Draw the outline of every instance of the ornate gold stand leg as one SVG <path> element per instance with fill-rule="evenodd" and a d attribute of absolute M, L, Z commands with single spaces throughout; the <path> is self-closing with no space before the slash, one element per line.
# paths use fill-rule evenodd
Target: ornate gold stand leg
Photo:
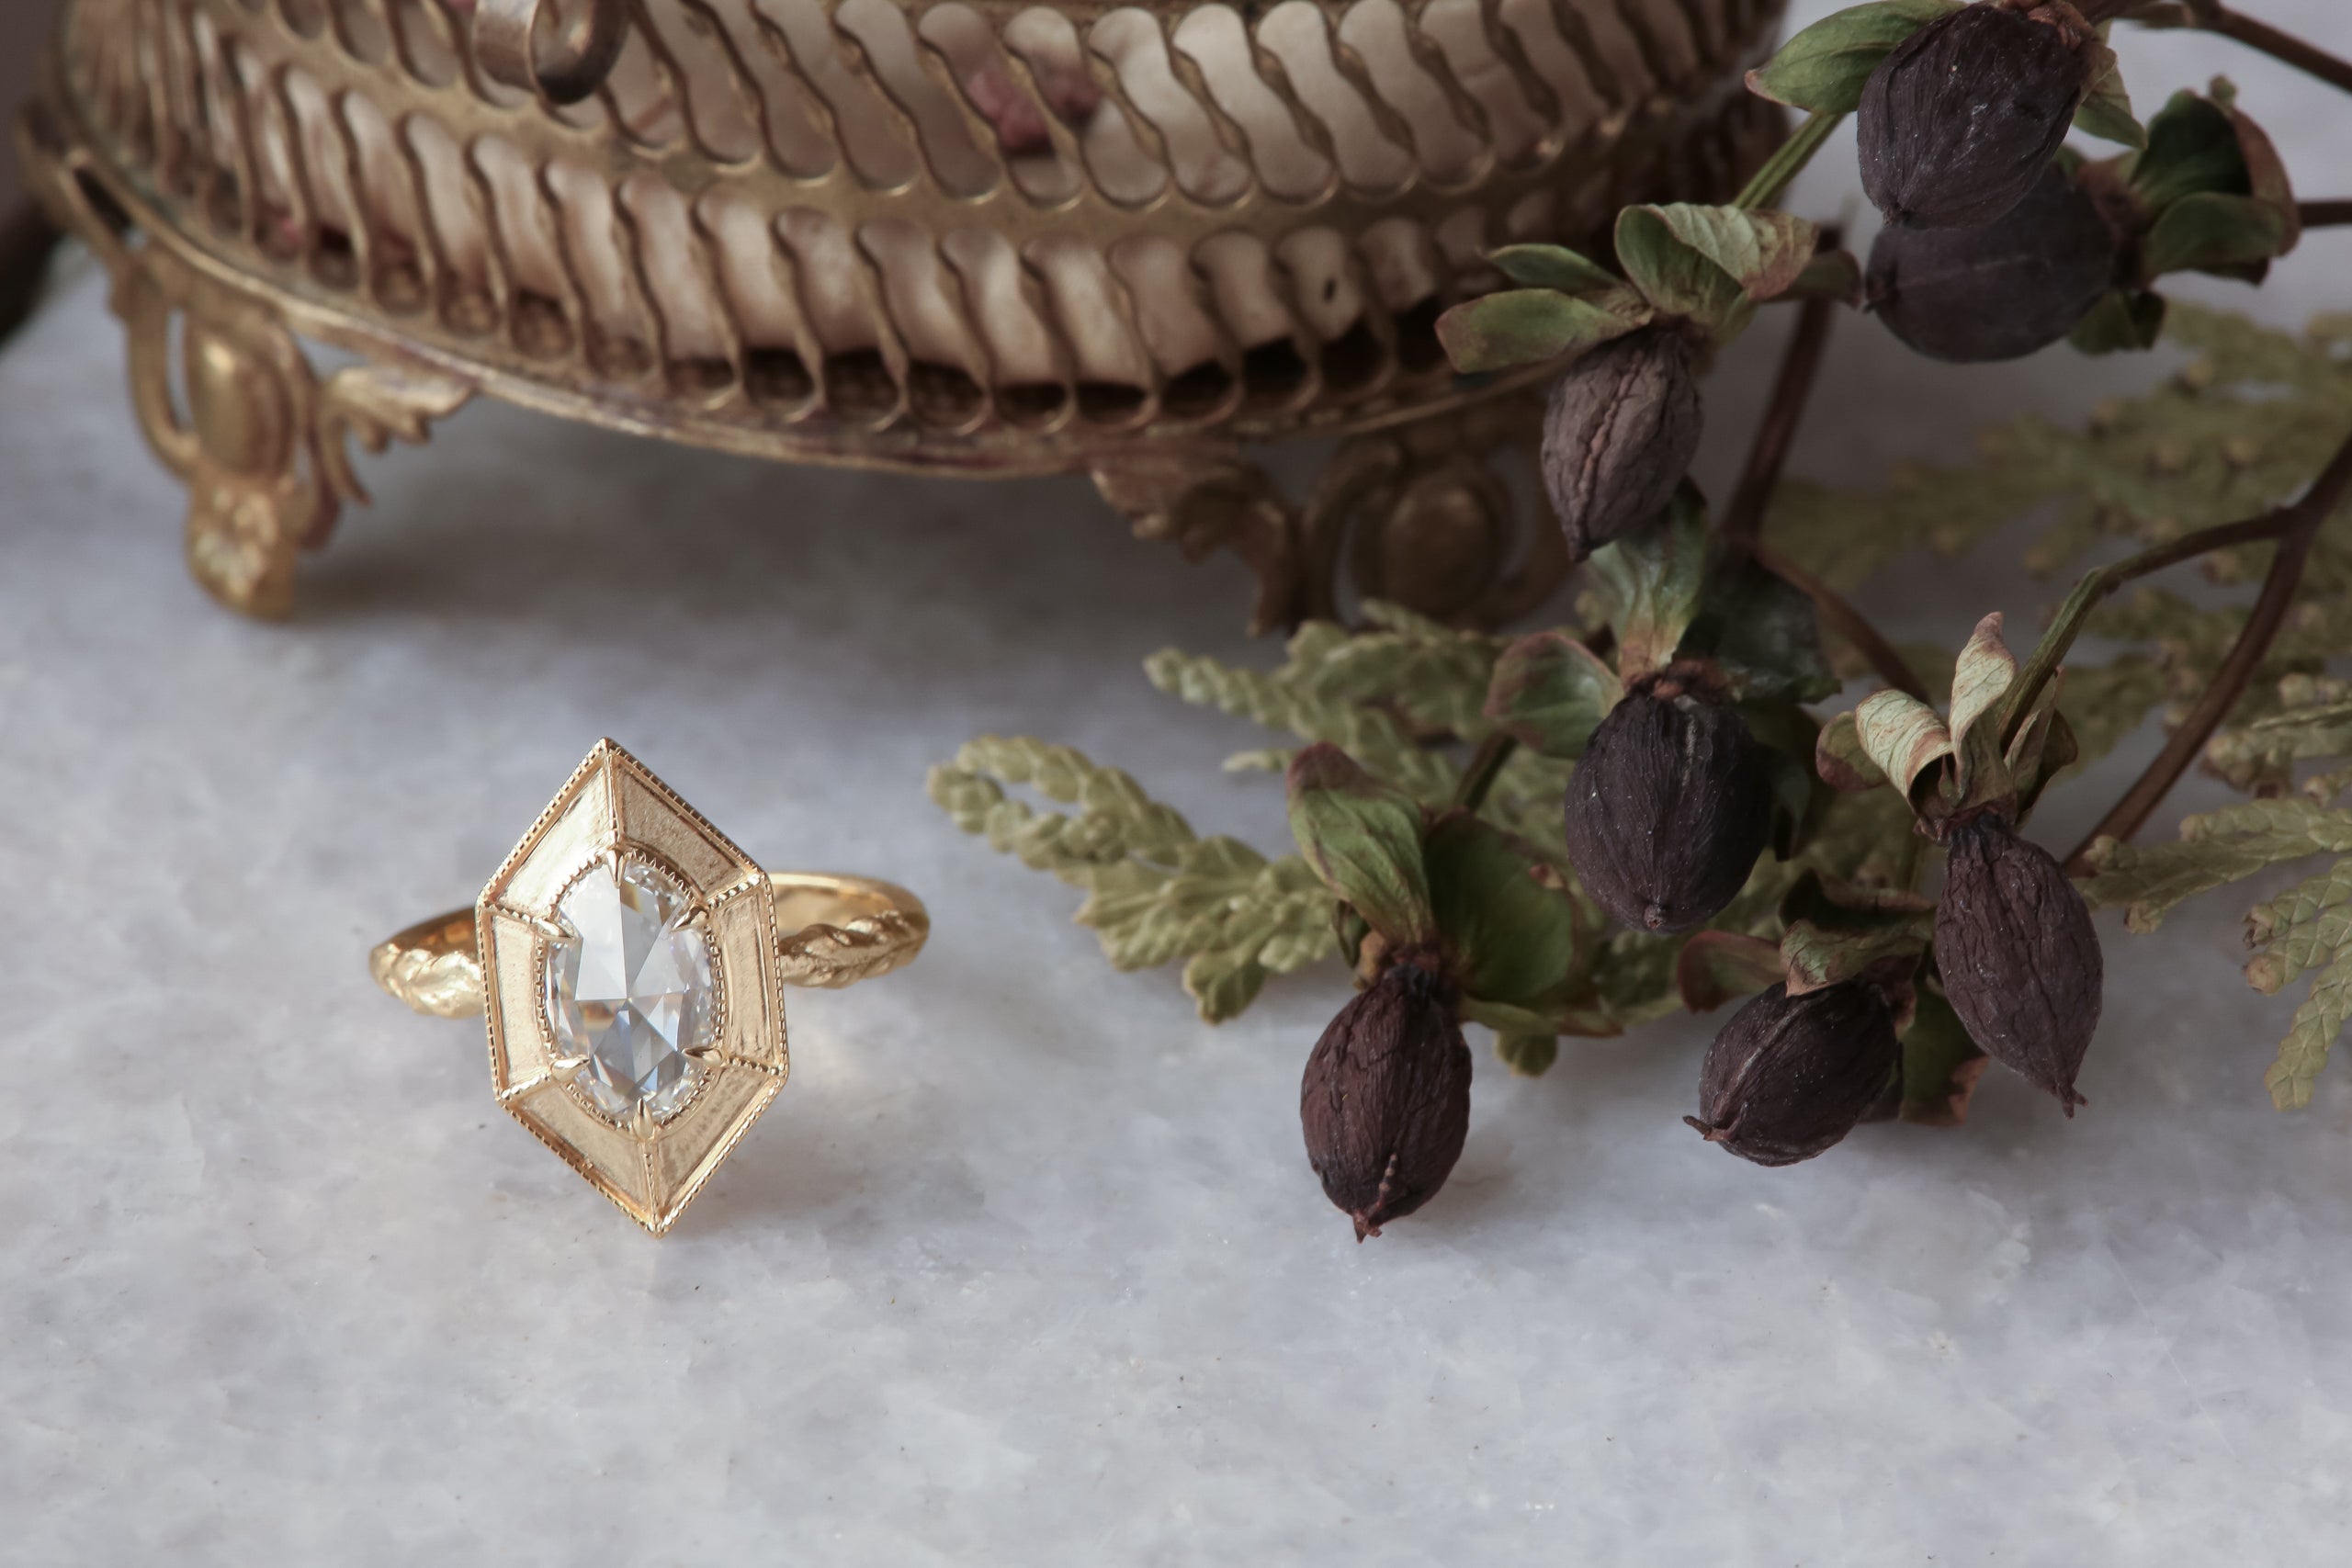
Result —
<path fill-rule="evenodd" d="M 112 275 L 112 307 L 126 323 L 130 389 L 141 427 L 158 457 L 187 486 L 187 555 L 196 579 L 219 601 L 244 614 L 273 618 L 288 613 L 298 554 L 323 543 L 343 503 L 368 499 L 351 467 L 346 438 L 379 452 L 394 437 L 422 444 L 431 421 L 452 413 L 472 396 L 471 385 L 435 370 L 379 363 L 354 365 L 319 380 L 280 311 L 255 297 L 219 284 L 153 236 L 135 245 L 119 229 L 120 213 L 101 210 L 85 152 L 64 144 L 55 119 L 37 102 L 22 125 L 19 143 L 34 189 L 57 222 L 90 244 Z"/>
<path fill-rule="evenodd" d="M 368 499 L 350 465 L 346 435 L 379 452 L 395 436 L 417 444 L 428 439 L 430 421 L 456 412 L 472 394 L 469 385 L 440 373 L 372 363 L 345 367 L 321 383 L 282 317 L 264 303 L 215 284 L 152 243 L 135 253 L 116 277 L 114 306 L 126 321 L 132 400 L 142 429 L 160 457 L 189 487 L 187 557 L 196 579 L 222 604 L 248 615 L 277 618 L 290 610 L 297 556 L 323 543 L 344 502 Z M 179 384 L 185 407 L 173 396 L 174 320 L 177 319 Z"/>
<path fill-rule="evenodd" d="M 1260 585 L 1250 629 L 1259 633 L 1337 615 L 1342 576 L 1359 597 L 1383 599 L 1441 620 L 1466 626 L 1500 625 L 1532 612 L 1557 592 L 1570 570 L 1564 541 L 1537 485 L 1532 509 L 1519 505 L 1496 467 L 1497 458 L 1517 450 L 1532 457 L 1539 438 L 1543 390 L 1492 397 L 1478 404 L 1344 440 L 1302 506 L 1286 501 L 1265 471 L 1228 450 L 1149 450 L 1105 455 L 1091 472 L 1103 497 L 1132 522 L 1138 537 L 1174 541 L 1190 561 L 1229 548 L 1252 567 Z"/>

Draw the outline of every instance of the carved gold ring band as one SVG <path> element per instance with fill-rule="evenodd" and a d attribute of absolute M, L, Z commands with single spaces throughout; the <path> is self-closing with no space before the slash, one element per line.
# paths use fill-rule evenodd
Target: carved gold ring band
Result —
<path fill-rule="evenodd" d="M 482 891 L 475 906 L 418 923 L 377 946 L 369 961 L 382 988 L 417 1010 L 452 1019 L 486 1014 L 493 1091 L 499 1103 L 639 1224 L 663 1234 L 785 1083 L 789 1069 L 783 986 L 841 987 L 911 963 L 929 934 L 929 917 L 916 896 L 890 883 L 853 875 L 763 871 L 627 751 L 606 739 L 593 750 Z"/>

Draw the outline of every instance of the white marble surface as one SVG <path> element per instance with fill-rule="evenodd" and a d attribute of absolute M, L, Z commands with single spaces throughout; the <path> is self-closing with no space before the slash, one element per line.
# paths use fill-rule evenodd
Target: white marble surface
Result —
<path fill-rule="evenodd" d="M 176 559 L 177 495 L 137 444 L 119 390 L 118 333 L 85 278 L 0 355 L 0 1561 L 42 1564 L 548 1562 L 1791 1564 L 2342 1562 L 2352 1532 L 2352 1067 L 2333 1071 L 2306 1115 L 2271 1112 L 2258 1077 L 2288 1009 L 2237 986 L 2232 908 L 2211 903 L 2146 941 L 2111 930 L 2109 1010 L 2077 1122 L 1997 1074 L 1962 1133 L 1873 1126 L 1816 1163 L 1767 1173 L 1721 1156 L 1687 1132 L 1700 1027 L 1574 1047 L 1546 1079 L 1515 1082 L 1481 1055 L 1468 1152 L 1440 1200 L 1362 1248 L 1319 1196 L 1297 1143 L 1296 1073 L 1340 991 L 1330 970 L 1277 986 L 1243 1022 L 1205 1030 L 1166 975 L 1114 976 L 1068 918 L 1073 897 L 955 833 L 922 796 L 922 770 L 981 730 L 1043 731 L 1127 765 L 1204 824 L 1279 841 L 1273 791 L 1209 766 L 1250 734 L 1150 694 L 1136 661 L 1164 643 L 1241 655 L 1242 573 L 1132 544 L 1076 483 L 989 488 L 795 472 L 632 444 L 486 407 L 370 469 L 379 497 L 309 569 L 291 626 L 241 623 L 200 598 Z M 363 955 L 385 930 L 468 897 L 591 740 L 619 737 L 758 854 L 872 870 L 918 886 L 939 918 L 927 957 L 888 984 L 795 998 L 792 1086 L 673 1235 L 642 1236 L 491 1104 L 474 1027 L 412 1018 L 371 987 Z M 2020 404 L 2064 411 L 2137 374 L 2065 358 L 1964 373 L 1920 367 L 1860 323 L 1846 328 L 1799 466 L 1863 479 L 1895 454 L 1953 452 L 1967 424 Z M 2137 85 L 2232 68 L 2314 194 L 2339 195 L 2344 105 L 2205 40 L 2134 46 Z M 1991 561 L 1899 574 L 1885 591 L 1896 625 L 1951 633 L 2001 603 L 2025 616 L 2052 595 Z M 1713 387 L 1713 473 L 1736 457 L 1781 328 L 1744 344 Z M 2331 236 L 2285 268 L 2266 314 L 2338 306 L 2351 247 Z M 2337 4 L 2253 6 L 2352 45 Z M 1844 163 L 1807 185 L 1818 210 L 1850 185 Z"/>

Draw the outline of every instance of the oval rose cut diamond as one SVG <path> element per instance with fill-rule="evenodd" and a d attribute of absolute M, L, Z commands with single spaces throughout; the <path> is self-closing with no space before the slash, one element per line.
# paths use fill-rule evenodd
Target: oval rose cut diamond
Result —
<path fill-rule="evenodd" d="M 687 1053 L 707 1047 L 716 1036 L 717 994 L 708 945 L 703 931 L 689 923 L 694 906 L 685 889 L 662 870 L 625 854 L 601 861 L 572 883 L 557 904 L 557 919 L 569 934 L 549 943 L 545 976 L 547 1010 L 559 1055 L 585 1059 L 573 1083 L 605 1117 L 627 1123 L 641 1107 L 656 1120 L 673 1114 L 691 1099 L 703 1074 L 702 1065 Z"/>

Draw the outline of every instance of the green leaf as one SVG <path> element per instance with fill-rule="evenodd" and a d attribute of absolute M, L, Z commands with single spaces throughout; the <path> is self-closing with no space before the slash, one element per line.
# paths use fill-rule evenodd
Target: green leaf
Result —
<path fill-rule="evenodd" d="M 1635 286 L 1658 311 L 1696 321 L 1719 343 L 1728 342 L 1747 325 L 1757 303 L 1783 295 L 1795 285 L 1814 254 L 1818 235 L 1817 226 L 1781 211 L 1685 204 L 1627 207 L 1620 212 L 1616 228 L 1617 255 Z"/>
<path fill-rule="evenodd" d="M 1571 295 L 1583 295 L 1623 288 L 1623 281 L 1604 265 L 1571 250 L 1555 244 L 1521 243 L 1502 247 L 1488 254 L 1487 260 L 1512 281 L 1526 288 L 1550 289 Z"/>
<path fill-rule="evenodd" d="M 1613 292 L 1580 297 L 1547 288 L 1521 288 L 1492 293 L 1449 309 L 1437 321 L 1437 335 L 1455 369 L 1465 374 L 1503 369 L 1580 352 L 1634 331 L 1650 319 L 1652 311 L 1636 293 L 1621 286 Z"/>
<path fill-rule="evenodd" d="M 2051 781 L 2060 773 L 2081 759 L 2081 751 L 2075 732 L 2063 713 L 2053 706 L 2037 706 L 2021 729 L 2006 765 L 2018 796 L 2015 820 L 2021 825 L 2028 818 Z"/>
<path fill-rule="evenodd" d="M 2003 615 L 1996 611 L 1982 618 L 1955 662 L 1949 726 L 1957 768 L 1956 784 L 1962 807 L 1983 804 L 2013 793 L 2014 785 L 2006 763 L 2001 738 L 2003 727 L 1997 720 L 2018 671 L 2018 661 L 2002 639 Z M 1989 717 L 1997 722 L 1979 723 Z"/>
<path fill-rule="evenodd" d="M 1496 662 L 1484 713 L 1497 727 L 1543 756 L 1568 759 L 1580 757 L 1593 729 L 1618 700 L 1622 690 L 1616 673 L 1581 641 L 1558 631 L 1533 633 L 1508 646 Z"/>
<path fill-rule="evenodd" d="M 1836 113 L 1849 113 L 1859 106 L 1862 86 L 1885 55 L 1920 27 L 1959 7 L 1960 0 L 1878 0 L 1843 9 L 1797 32 L 1762 67 L 1747 73 L 1748 89 L 1762 96 L 1793 107 Z"/>
<path fill-rule="evenodd" d="M 1781 861 L 1794 860 L 1810 842 L 1836 802 L 1835 791 L 1817 777 L 1814 762 L 1821 728 L 1819 722 L 1792 696 L 1743 699 L 1736 708 L 1754 739 L 1765 748 L 1776 806 L 1770 847 Z"/>
<path fill-rule="evenodd" d="M 2229 111 L 2211 98 L 2185 90 L 2175 93 L 2146 126 L 2144 150 L 2131 163 L 2128 182 L 2133 193 L 2157 214 L 2187 196 L 2207 192 L 2245 194 L 2251 186 L 2235 125 Z"/>
<path fill-rule="evenodd" d="M 1458 1003 L 1458 1013 L 1464 1021 L 1478 1023 L 1492 1030 L 1500 1037 L 1533 1037 L 1557 1033 L 1554 1019 L 1548 1012 L 1464 995 Z"/>
<path fill-rule="evenodd" d="M 1698 609 L 1706 570 L 1706 517 L 1695 491 L 1687 483 L 1676 495 L 1662 524 L 1594 551 L 1587 563 L 1619 645 L 1619 674 L 1627 682 L 1668 664 Z"/>
<path fill-rule="evenodd" d="M 1837 715 L 1822 728 L 1815 746 L 1815 770 L 1824 781 L 1840 791 L 1858 793 L 1878 787 L 1887 782 L 1887 775 L 1871 757 L 1861 741 L 1853 710 Z"/>
<path fill-rule="evenodd" d="M 1956 660 L 1951 700 L 1949 727 L 1953 746 L 1962 746 L 1979 719 L 1995 711 L 2017 678 L 2019 664 L 2002 639 L 2004 615 L 1997 611 L 1982 617 Z"/>
<path fill-rule="evenodd" d="M 2077 352 L 2095 356 L 2116 353 L 2146 351 L 2159 340 L 2167 312 L 2167 302 L 2162 295 L 2135 289 L 2115 288 L 2108 289 L 2069 333 L 2068 342 Z"/>
<path fill-rule="evenodd" d="M 2166 206 L 2140 244 L 2141 275 L 2151 279 L 2167 273 L 2192 270 L 2242 276 L 2252 270 L 2256 281 L 2267 263 L 2283 253 L 2288 245 L 2288 220 L 2274 205 L 2252 197 L 2214 192 L 2189 193 Z"/>
<path fill-rule="evenodd" d="M 2094 84 L 2074 117 L 2074 127 L 2086 134 L 2135 149 L 2146 147 L 2149 134 L 2134 117 L 2115 52 L 2101 42 L 2091 46 L 2094 73 Z"/>
<path fill-rule="evenodd" d="M 1897 784 L 1906 796 L 1916 796 L 1919 775 L 1952 752 L 1951 738 L 1942 719 L 1928 705 L 1904 693 L 1891 690 L 1874 694 L 1857 707 L 1854 716 L 1856 734 L 1864 753 L 1887 779 Z"/>
<path fill-rule="evenodd" d="M 1464 990 L 1482 999 L 1533 1008 L 1557 1000 L 1574 976 L 1579 942 L 1575 905 L 1538 857 L 1491 824 L 1464 811 L 1442 815 L 1429 829 L 1422 850 L 1437 931 L 1459 961 Z"/>
<path fill-rule="evenodd" d="M 1919 987 L 1913 1020 L 1902 1036 L 1901 1096 L 1897 1115 L 1904 1122 L 1938 1126 L 1955 1126 L 1963 1122 L 1974 1089 L 1985 1070 L 1987 1059 L 1973 1041 L 1947 999 L 1932 987 Z"/>
<path fill-rule="evenodd" d="M 2316 1077 L 2352 1013 L 2352 952 L 2337 957 L 2313 982 L 2308 998 L 2295 1014 L 2274 1064 L 2265 1075 L 2265 1084 L 2279 1110 L 2301 1109 L 2310 1104 Z"/>
<path fill-rule="evenodd" d="M 1532 1077 L 1541 1076 L 1554 1065 L 1558 1054 L 1558 1037 L 1550 1033 L 1499 1035 L 1497 1042 L 1497 1053 L 1514 1076 Z"/>
<path fill-rule="evenodd" d="M 1804 919 L 1792 923 L 1783 933 L 1779 952 L 1787 974 L 1789 994 L 1799 995 L 1857 977 L 1877 966 L 1902 960 L 1915 960 L 1925 953 L 1931 936 L 1932 916 L 1922 915 L 1874 929 L 1846 931 L 1826 929 Z"/>
<path fill-rule="evenodd" d="M 1729 677 L 1734 692 L 1745 699 L 1784 698 L 1797 703 L 1815 702 L 1837 693 L 1842 683 L 1821 653 L 1816 610 L 1809 595 L 1756 564 L 1751 557 L 1742 553 L 1720 556 L 1707 574 L 1697 613 L 1680 643 L 1681 653 L 1713 659 Z"/>
<path fill-rule="evenodd" d="M 1761 938 L 1720 929 L 1698 931 L 1683 943 L 1675 964 L 1675 987 L 1684 1007 L 1691 1012 L 1708 1012 L 1730 1000 L 1765 989 L 1786 979 L 1780 946 Z"/>
<path fill-rule="evenodd" d="M 1853 253 L 1841 249 L 1818 252 L 1807 261 L 1788 294 L 1805 299 L 1825 298 L 1856 308 L 1862 304 L 1864 281 L 1861 265 Z"/>
<path fill-rule="evenodd" d="M 1338 747 L 1322 742 L 1304 750 L 1292 763 L 1288 776 L 1290 822 L 1305 857 L 1334 893 L 1359 910 L 1376 931 L 1396 944 L 1424 942 L 1434 934 L 1430 896 L 1421 855 L 1421 813 L 1408 795 L 1378 782 Z"/>

